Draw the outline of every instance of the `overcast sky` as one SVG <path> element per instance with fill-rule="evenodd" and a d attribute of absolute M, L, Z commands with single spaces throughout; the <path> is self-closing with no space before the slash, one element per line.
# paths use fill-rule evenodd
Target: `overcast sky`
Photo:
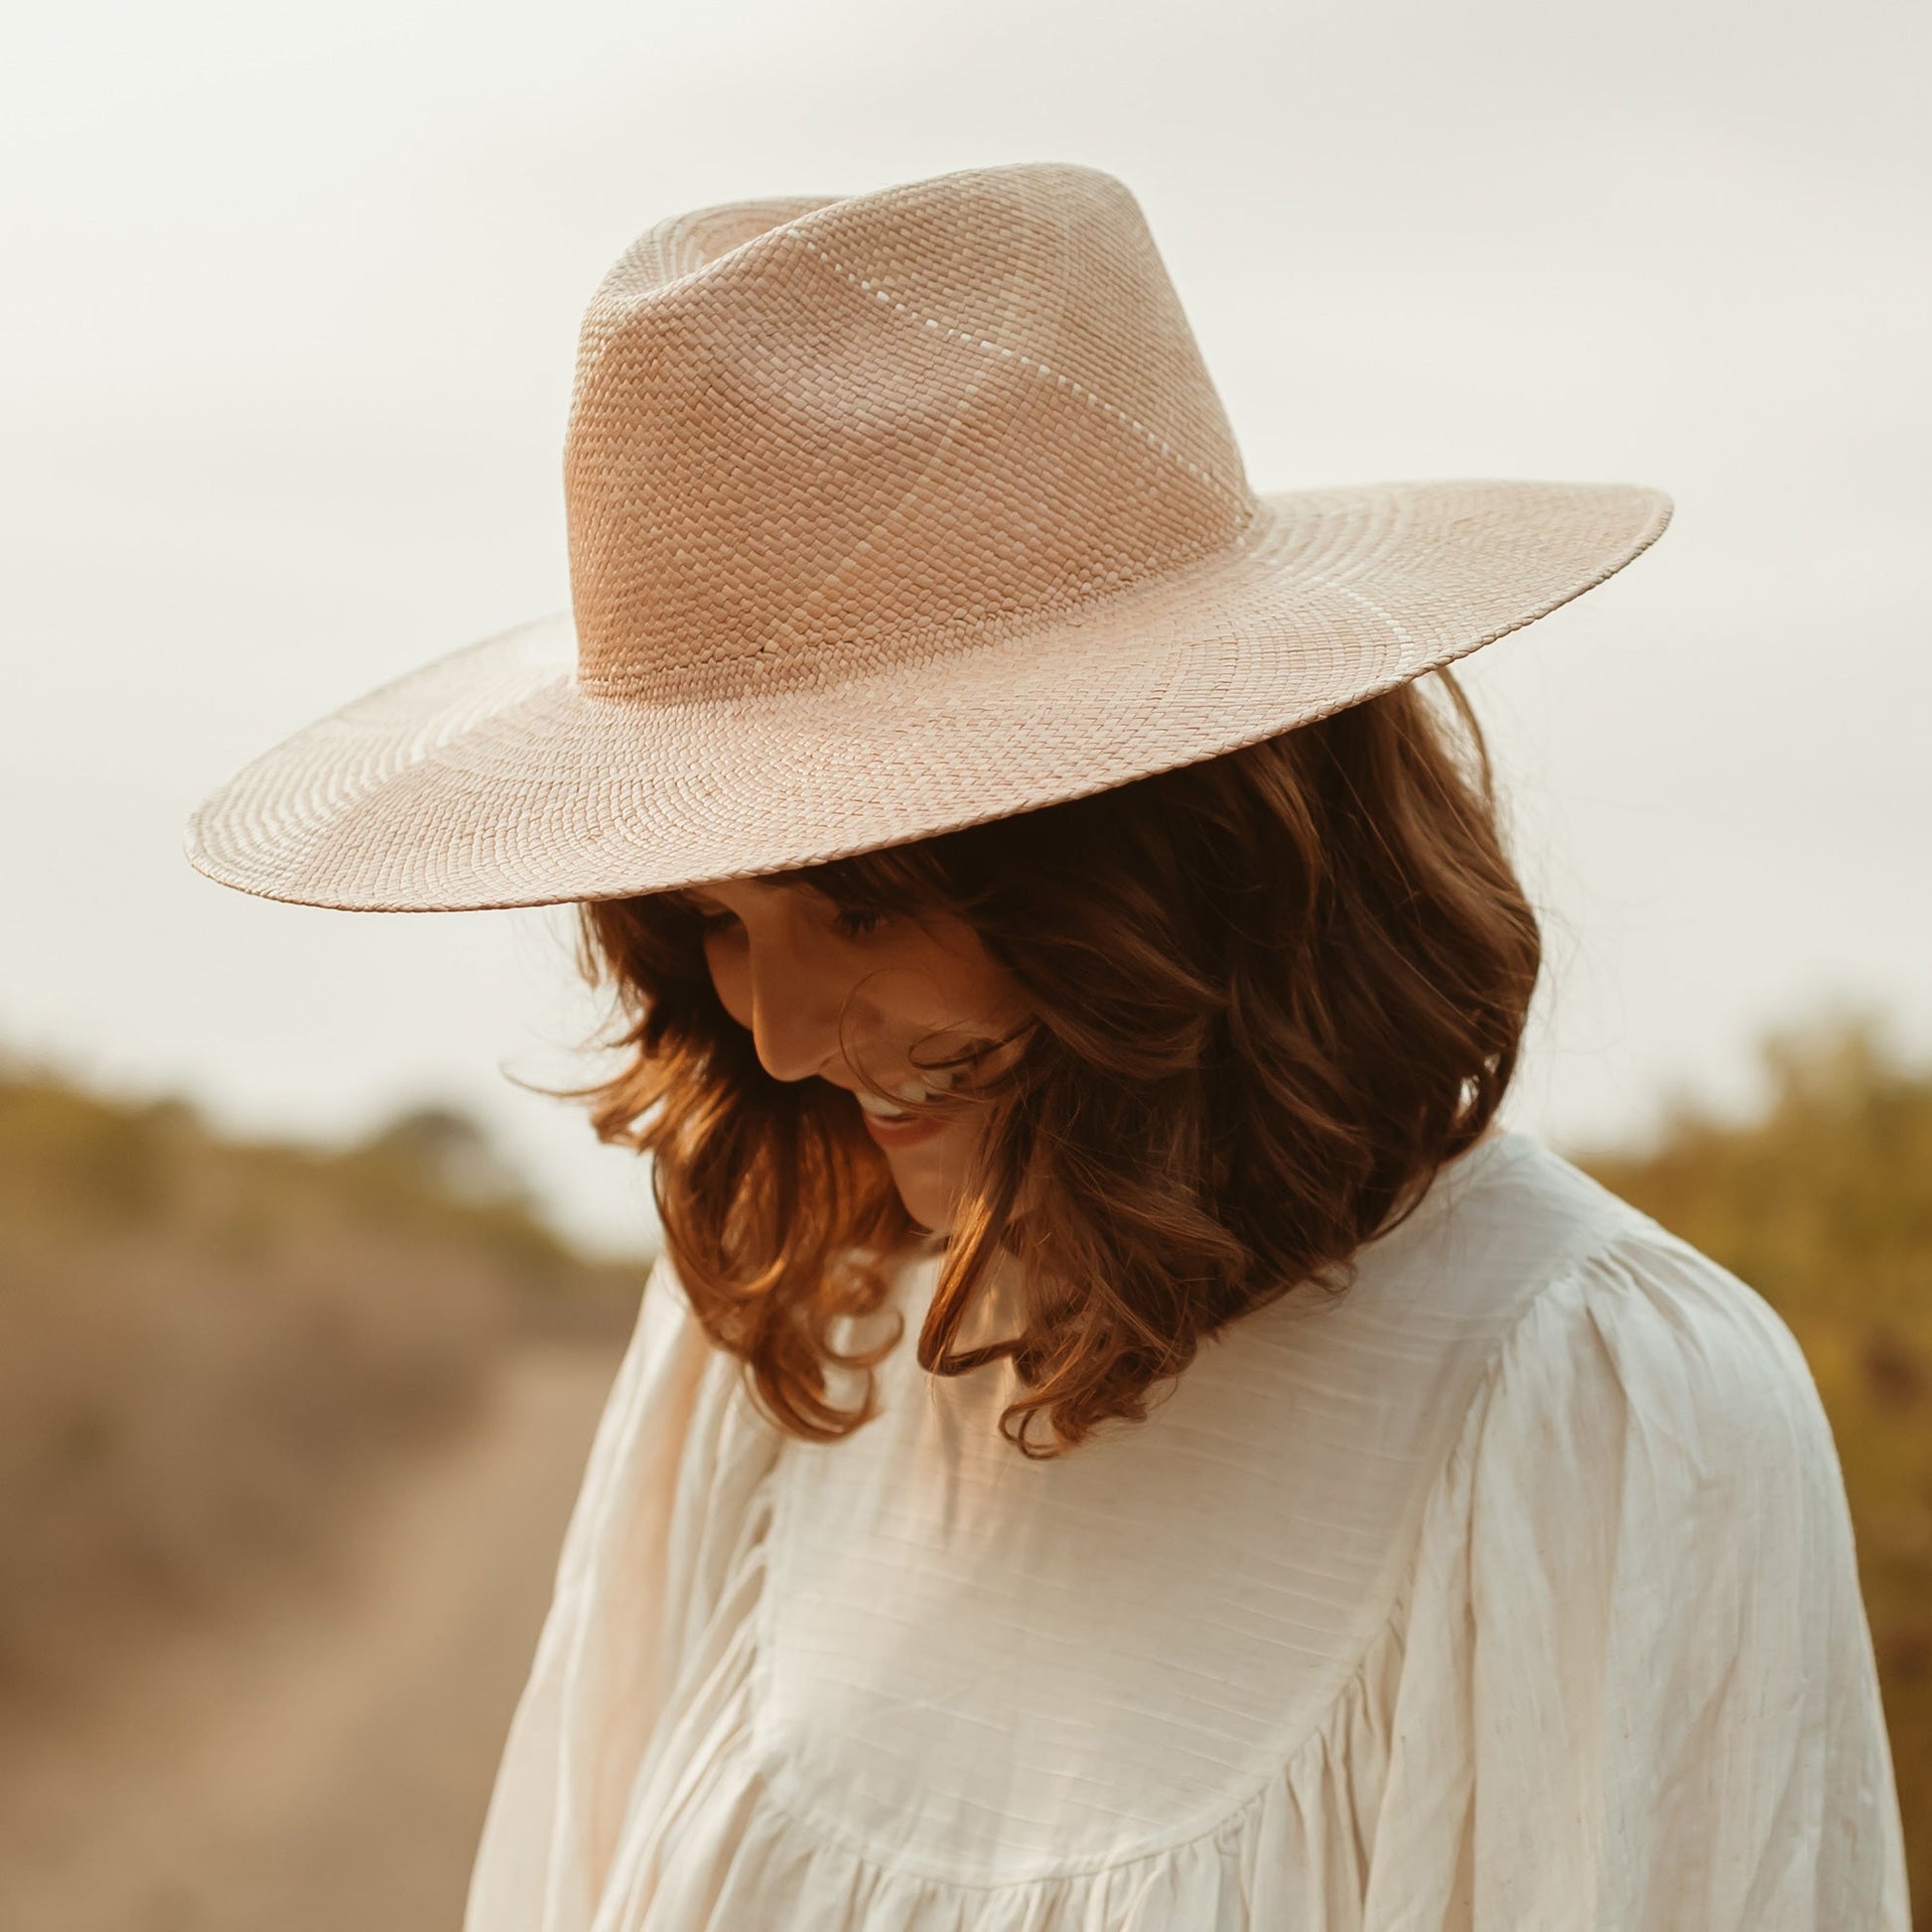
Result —
<path fill-rule="evenodd" d="M 1641 1133 L 1672 1086 L 1748 1105 L 1754 1037 L 1836 999 L 1881 1007 L 1908 1051 L 1932 1052 L 1932 165 L 1923 106 L 1932 11 L 1920 5 L 1228 4 L 729 4 L 624 7 L 350 0 L 304 10 L 188 3 L 43 8 L 14 26 L 0 103 L 7 300 L 0 312 L 0 509 L 6 651 L 0 693 L 0 1038 L 131 1092 L 182 1090 L 243 1129 L 345 1135 L 417 1098 L 454 1099 L 484 1114 L 579 1232 L 621 1243 L 646 1225 L 633 1164 L 592 1148 L 578 1116 L 511 1083 L 568 1078 L 586 1027 L 558 914 L 345 915 L 248 900 L 189 872 L 180 825 L 201 794 L 293 728 L 421 660 L 567 602 L 559 456 L 578 317 L 598 278 L 635 233 L 671 212 L 740 196 L 852 193 L 975 164 L 1057 158 L 1111 169 L 1140 196 L 1261 488 L 1456 475 L 1648 482 L 1676 496 L 1673 529 L 1613 583 L 1466 662 L 1505 771 L 1517 852 L 1548 921 L 1549 967 L 1511 1119 L 1561 1142 Z"/>

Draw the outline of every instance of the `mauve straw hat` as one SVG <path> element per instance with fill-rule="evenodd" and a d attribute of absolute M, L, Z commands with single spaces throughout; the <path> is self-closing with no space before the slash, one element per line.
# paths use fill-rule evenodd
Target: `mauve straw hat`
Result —
<path fill-rule="evenodd" d="M 200 808 L 188 829 L 192 863 L 217 881 L 275 898 L 352 909 L 461 909 L 612 897 L 795 868 L 1084 795 L 1272 737 L 1465 655 L 1605 581 L 1662 533 L 1670 499 L 1637 484 L 1483 480 L 1400 482 L 1256 494 L 1137 202 L 1112 176 L 1064 164 L 965 171 L 858 197 L 730 204 L 661 221 L 631 247 L 595 293 L 582 332 L 564 462 L 573 610 L 445 655 L 319 722 L 256 760 Z"/>

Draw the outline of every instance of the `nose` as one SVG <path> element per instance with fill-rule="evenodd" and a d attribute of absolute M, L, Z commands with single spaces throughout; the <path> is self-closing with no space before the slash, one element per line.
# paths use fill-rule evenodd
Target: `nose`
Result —
<path fill-rule="evenodd" d="M 770 1078 L 790 1083 L 815 1076 L 839 1054 L 839 1019 L 849 987 L 845 977 L 831 972 L 813 958 L 774 947 L 761 950 L 754 943 L 751 962 L 751 1030 L 759 1060 Z"/>

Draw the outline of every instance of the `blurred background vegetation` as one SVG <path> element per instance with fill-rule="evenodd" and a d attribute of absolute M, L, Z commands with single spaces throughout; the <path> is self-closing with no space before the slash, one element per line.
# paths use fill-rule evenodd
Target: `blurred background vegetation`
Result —
<path fill-rule="evenodd" d="M 42 1902 L 36 1922 L 195 1932 L 240 1924 L 356 1924 L 366 1932 L 454 1924 L 496 1746 L 525 1664 L 589 1429 L 634 1308 L 644 1266 L 589 1262 L 547 1229 L 474 1124 L 447 1109 L 421 1108 L 345 1153 L 224 1141 L 181 1104 L 125 1105 L 18 1065 L 0 1070 L 0 1796 L 32 1792 L 26 1823 L 0 1838 L 0 1888 Z M 1769 1102 L 1754 1120 L 1722 1120 L 1677 1096 L 1643 1148 L 1565 1150 L 1581 1167 L 1742 1277 L 1776 1308 L 1804 1346 L 1835 1428 L 1851 1499 L 1918 1894 L 1932 1893 L 1932 1069 L 1905 1064 L 1876 1015 L 1835 1013 L 1760 1042 Z M 165 1632 L 216 1631 L 211 1683 L 266 1713 L 254 1731 L 303 1728 L 307 1676 L 339 1686 L 322 1705 L 369 1703 L 352 1725 L 334 1716 L 335 1783 L 292 1782 L 281 1809 L 214 1800 L 160 1830 L 154 1765 L 177 1762 L 199 1694 L 143 1702 L 142 1677 Z M 446 1486 L 377 1562 L 456 1570 L 386 1679 L 354 1653 L 397 1618 L 367 1620 L 329 1566 L 349 1525 L 440 1453 Z M 296 1613 L 290 1576 L 324 1605 L 290 1656 L 228 1678 L 252 1619 Z M 500 1406 L 510 1366 L 539 1362 L 549 1379 L 521 1411 Z M 504 1595 L 500 1629 L 477 1638 L 472 1598 Z M 518 1486 L 515 1458 L 542 1451 L 555 1467 L 538 1487 Z M 293 1763 L 328 1754 L 303 1734 L 270 1737 Z M 130 1764 L 117 1814 L 107 1760 Z M 429 1547 L 458 1518 L 466 1525 L 450 1553 Z M 438 1724 L 451 1739 L 441 1758 L 421 1754 Z M 246 1883 L 229 1870 L 246 1825 Z M 407 1777 L 381 1766 L 412 1751 Z"/>
<path fill-rule="evenodd" d="M 644 1264 L 593 1263 L 546 1227 L 477 1126 L 448 1108 L 421 1107 L 345 1152 L 224 1140 L 181 1103 L 135 1105 L 83 1091 L 45 1070 L 0 1064 L 0 1923 L 95 1932 L 432 1928 L 455 1925 L 488 1783 L 547 1596 L 564 1516 L 643 1280 Z"/>
<path fill-rule="evenodd" d="M 354 1492 L 403 1452 L 472 1416 L 493 1361 L 517 1339 L 545 1329 L 617 1333 L 632 1311 L 637 1271 L 583 1262 L 542 1224 L 476 1127 L 438 1107 L 408 1113 L 362 1147 L 336 1153 L 220 1140 L 180 1103 L 133 1106 L 78 1092 L 48 1073 L 0 1070 L 0 1699 L 54 1696 L 96 1667 L 114 1622 L 208 1606 L 253 1570 L 300 1554 Z"/>

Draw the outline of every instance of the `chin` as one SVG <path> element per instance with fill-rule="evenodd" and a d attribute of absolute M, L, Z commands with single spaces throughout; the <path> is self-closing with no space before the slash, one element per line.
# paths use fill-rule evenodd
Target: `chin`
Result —
<path fill-rule="evenodd" d="M 903 1161 L 893 1163 L 893 1178 L 907 1215 L 929 1234 L 943 1235 L 948 1233 L 955 1213 L 960 1176 L 950 1162 L 942 1167 Z"/>
<path fill-rule="evenodd" d="M 956 1215 L 958 1199 L 970 1170 L 973 1146 L 968 1123 L 953 1122 L 936 1135 L 912 1147 L 882 1150 L 893 1181 L 908 1217 L 930 1235 L 948 1235 Z"/>
<path fill-rule="evenodd" d="M 941 1235 L 949 1233 L 953 1212 L 953 1201 L 951 1195 L 937 1189 L 900 1184 L 898 1190 L 902 1203 L 911 1219 L 928 1234 Z"/>

